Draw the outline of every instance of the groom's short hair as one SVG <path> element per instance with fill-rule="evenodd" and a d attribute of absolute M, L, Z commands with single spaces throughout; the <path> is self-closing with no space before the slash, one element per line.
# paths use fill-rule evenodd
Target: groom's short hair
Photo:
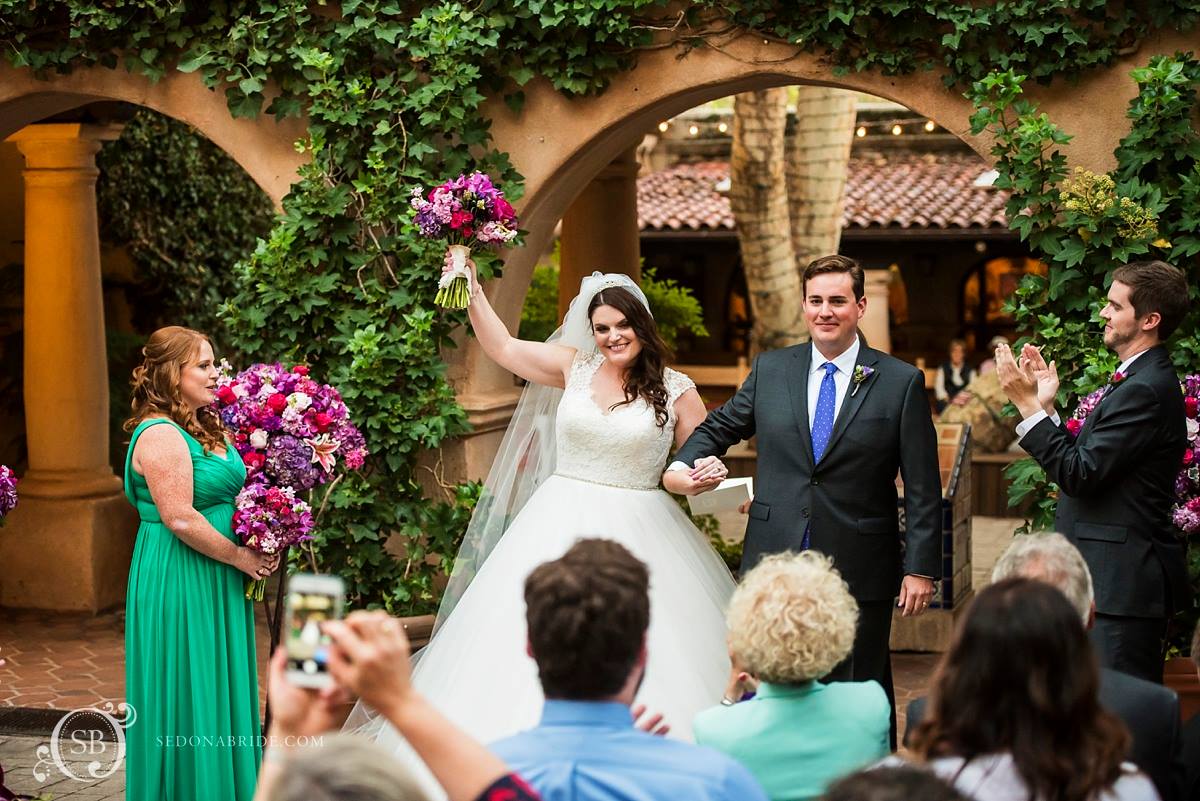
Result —
<path fill-rule="evenodd" d="M 1153 312 L 1159 313 L 1158 337 L 1160 342 L 1165 342 L 1174 332 L 1182 321 L 1188 309 L 1188 288 L 1185 275 L 1181 270 L 1163 261 L 1156 260 L 1129 263 L 1116 269 L 1112 278 L 1130 287 L 1130 300 L 1135 314 L 1139 319 Z"/>
<path fill-rule="evenodd" d="M 853 259 L 842 255 L 835 254 L 818 258 L 809 263 L 803 274 L 802 290 L 807 298 L 807 282 L 816 275 L 827 273 L 846 273 L 851 276 L 855 300 L 861 300 L 865 292 L 865 272 L 859 263 Z"/>
<path fill-rule="evenodd" d="M 608 539 L 585 539 L 578 542 L 560 558 L 537 566 L 524 583 L 529 644 L 546 698 L 578 700 L 597 700 L 615 695 L 623 688 L 639 655 L 649 623 L 649 576 L 646 566 L 621 545 Z"/>

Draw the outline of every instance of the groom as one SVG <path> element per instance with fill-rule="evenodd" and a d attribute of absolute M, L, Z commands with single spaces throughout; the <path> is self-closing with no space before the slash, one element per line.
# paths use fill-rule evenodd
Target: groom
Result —
<path fill-rule="evenodd" d="M 878 680 L 894 704 L 889 647 L 893 603 L 897 596 L 904 615 L 920 615 L 928 605 L 941 571 L 941 489 L 936 440 L 922 372 L 861 342 L 856 329 L 866 309 L 863 268 L 852 259 L 834 254 L 814 260 L 803 273 L 804 310 L 812 342 L 759 354 L 747 379 L 732 399 L 711 413 L 682 446 L 662 480 L 666 490 L 679 494 L 697 494 L 712 460 L 738 442 L 757 435 L 758 470 L 745 539 L 742 571 L 750 569 L 766 554 L 811 548 L 831 556 L 860 606 L 860 620 L 852 655 L 829 676 L 829 680 Z M 907 542 L 902 559 L 895 480 L 898 470 L 904 481 Z"/>

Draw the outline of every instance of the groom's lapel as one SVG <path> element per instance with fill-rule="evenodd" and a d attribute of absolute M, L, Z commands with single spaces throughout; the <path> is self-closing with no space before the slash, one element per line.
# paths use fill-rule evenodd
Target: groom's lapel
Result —
<path fill-rule="evenodd" d="M 813 457 L 808 408 L 808 382 L 811 362 L 812 344 L 796 346 L 793 350 L 793 357 L 796 363 L 792 369 L 787 371 L 788 381 L 788 394 L 790 398 L 806 456 L 809 464 L 813 464 Z"/>
<path fill-rule="evenodd" d="M 823 458 L 827 458 L 861 407 L 878 378 L 876 374 L 869 376 L 856 388 L 852 374 L 845 398 L 834 425 L 834 429 L 824 451 Z M 874 367 L 879 362 L 879 353 L 874 350 L 862 345 L 857 359 L 855 369 L 862 365 Z"/>

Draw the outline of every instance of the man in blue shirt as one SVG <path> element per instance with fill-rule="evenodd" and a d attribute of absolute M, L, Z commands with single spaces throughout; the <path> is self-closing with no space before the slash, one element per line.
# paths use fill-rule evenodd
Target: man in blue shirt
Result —
<path fill-rule="evenodd" d="M 630 707 L 642 680 L 647 659 L 646 634 L 649 622 L 648 572 L 645 566 L 617 542 L 592 539 L 580 541 L 559 559 L 539 565 L 525 583 L 529 652 L 536 662 L 546 701 L 539 726 L 492 744 L 491 749 L 540 793 L 545 801 L 766 801 L 766 794 L 744 767 L 715 750 L 657 737 L 635 728 Z"/>

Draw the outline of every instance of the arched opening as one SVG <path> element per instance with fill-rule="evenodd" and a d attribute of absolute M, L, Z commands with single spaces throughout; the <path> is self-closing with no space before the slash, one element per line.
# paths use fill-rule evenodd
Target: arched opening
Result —
<path fill-rule="evenodd" d="M 7 567 L 0 585 L 0 606 L 95 611 L 121 603 L 137 519 L 121 491 L 123 440 L 116 433 L 127 405 L 129 363 L 148 330 L 171 321 L 206 327 L 213 317 L 183 313 L 208 296 L 203 267 L 214 240 L 183 246 L 197 231 L 177 220 L 159 231 L 148 230 L 190 207 L 195 214 L 214 214 L 214 203 L 196 204 L 191 178 L 210 181 L 224 174 L 228 190 L 242 193 L 242 211 L 258 222 L 238 253 L 222 252 L 215 260 L 233 263 L 253 247 L 253 236 L 266 232 L 274 208 L 296 175 L 297 155 L 291 145 L 296 120 L 269 130 L 262 122 L 232 121 L 221 98 L 194 79 L 171 81 L 172 91 L 146 85 L 145 78 L 104 70 L 90 70 L 43 83 L 17 72 L 0 92 L 0 203 L 5 208 L 0 263 L 6 277 L 0 305 L 4 370 L 0 386 L 7 413 L 0 429 L 0 455 L 22 475 L 22 502 L 0 535 L 0 559 Z M 124 156 L 106 161 L 103 148 L 109 143 Z M 123 130 L 140 131 L 138 143 L 121 140 Z M 120 175 L 131 159 L 141 162 L 131 175 Z M 175 174 L 155 173 L 165 163 Z M 97 179 L 103 199 L 97 212 Z M 160 269 L 145 269 L 156 258 Z"/>

